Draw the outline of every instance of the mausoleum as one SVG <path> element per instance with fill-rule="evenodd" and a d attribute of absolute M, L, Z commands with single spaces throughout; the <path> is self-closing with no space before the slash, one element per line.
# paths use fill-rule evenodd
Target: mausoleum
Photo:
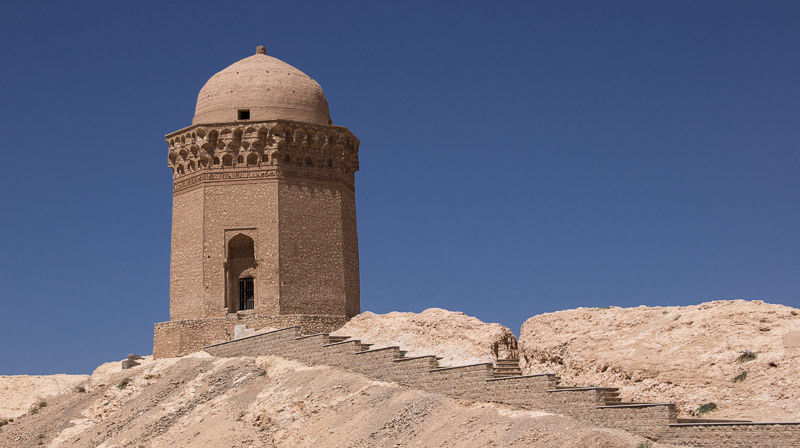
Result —
<path fill-rule="evenodd" d="M 170 282 L 170 321 L 155 324 L 154 357 L 178 356 L 199 350 L 205 345 L 232 339 L 234 326 L 244 324 L 252 328 L 300 326 L 305 333 L 329 332 L 339 328 L 360 311 L 359 270 L 355 199 L 355 173 L 358 169 L 359 141 L 347 128 L 333 125 L 325 95 L 318 83 L 295 67 L 266 54 L 266 49 L 259 45 L 255 55 L 242 59 L 212 76 L 200 90 L 191 126 L 168 134 L 168 164 L 173 174 L 173 195 Z"/>

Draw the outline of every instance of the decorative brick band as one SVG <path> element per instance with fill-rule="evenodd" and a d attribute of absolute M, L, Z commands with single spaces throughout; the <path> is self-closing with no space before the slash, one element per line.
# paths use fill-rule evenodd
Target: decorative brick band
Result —
<path fill-rule="evenodd" d="M 358 155 L 359 140 L 345 127 L 326 126 L 283 120 L 268 121 L 191 126 L 166 136 L 169 147 L 168 165 L 173 171 L 175 192 L 181 192 L 201 183 L 237 180 L 264 180 L 289 178 L 320 182 L 340 182 L 354 189 L 354 173 L 359 170 Z"/>

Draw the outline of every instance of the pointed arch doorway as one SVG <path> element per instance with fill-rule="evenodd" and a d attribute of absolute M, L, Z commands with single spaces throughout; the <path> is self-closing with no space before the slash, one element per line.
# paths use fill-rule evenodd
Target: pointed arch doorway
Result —
<path fill-rule="evenodd" d="M 255 288 L 256 266 L 254 241 L 250 236 L 240 233 L 230 239 L 227 244 L 227 256 L 225 264 L 226 290 L 226 307 L 229 312 L 234 312 L 255 309 L 256 293 Z"/>

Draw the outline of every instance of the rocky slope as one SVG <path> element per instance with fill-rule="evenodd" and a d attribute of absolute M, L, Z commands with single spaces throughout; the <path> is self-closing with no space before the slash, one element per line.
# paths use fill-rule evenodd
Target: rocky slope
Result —
<path fill-rule="evenodd" d="M 492 362 L 496 359 L 518 358 L 517 340 L 511 330 L 497 323 L 485 323 L 474 317 L 467 316 L 463 313 L 436 308 L 430 308 L 421 313 L 395 312 L 380 315 L 369 312 L 363 313 L 353 318 L 342 328 L 331 334 L 347 336 L 372 344 L 376 347 L 399 346 L 404 350 L 408 350 L 407 356 L 437 355 L 442 357 L 440 366 L 464 365 L 485 362 Z"/>
<path fill-rule="evenodd" d="M 583 308 L 539 315 L 525 322 L 519 335 L 524 373 L 554 372 L 561 375 L 563 384 L 610 386 L 620 387 L 623 401 L 677 402 L 682 416 L 698 416 L 697 409 L 703 404 L 715 402 L 717 410 L 704 415 L 709 418 L 740 418 L 761 421 L 800 421 L 800 310 L 758 301 L 733 300 L 710 302 L 687 307 Z"/>
<path fill-rule="evenodd" d="M 645 440 L 622 431 L 592 427 L 565 417 L 495 405 L 455 400 L 439 395 L 399 387 L 395 384 L 372 381 L 363 376 L 327 367 L 308 367 L 295 362 L 273 357 L 220 359 L 204 354 L 194 354 L 186 357 L 154 361 L 147 359 L 142 365 L 122 372 L 115 363 L 103 366 L 83 385 L 85 392 L 73 390 L 47 399 L 46 404 L 0 428 L 0 446 L 31 447 L 159 447 L 164 446 L 187 447 L 207 446 L 242 447 L 260 446 L 273 447 L 438 447 L 515 446 L 558 447 L 571 446 L 607 448 L 649 446 Z"/>

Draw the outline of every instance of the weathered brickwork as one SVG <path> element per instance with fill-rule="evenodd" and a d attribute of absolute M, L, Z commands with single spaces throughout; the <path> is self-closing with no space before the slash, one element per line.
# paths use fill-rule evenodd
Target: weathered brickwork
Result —
<path fill-rule="evenodd" d="M 155 356 L 183 355 L 206 344 L 230 339 L 233 319 L 288 315 L 321 316 L 341 321 L 360 313 L 359 267 L 355 199 L 355 173 L 359 168 L 358 156 L 359 140 L 346 128 L 332 125 L 324 95 L 318 84 L 298 70 L 265 54 L 262 46 L 259 53 L 234 64 L 212 77 L 198 96 L 194 125 L 167 135 L 169 165 L 173 174 L 173 204 L 170 297 L 170 322 L 155 326 Z M 328 324 L 319 330 L 330 331 L 335 328 Z M 279 320 L 290 325 L 292 320 Z"/>
<path fill-rule="evenodd" d="M 268 182 L 255 182 L 247 184 L 214 184 L 198 189 L 204 192 L 203 237 L 203 252 L 200 256 L 203 262 L 204 313 L 189 318 L 223 317 L 228 313 L 239 312 L 238 303 L 239 298 L 238 281 L 240 274 L 254 265 L 255 301 L 255 312 L 259 314 L 280 314 L 278 304 L 279 297 L 276 253 L 278 253 L 277 228 L 275 213 L 277 206 L 277 184 Z M 239 234 L 252 240 L 252 260 L 236 259 L 230 245 Z"/>
<path fill-rule="evenodd" d="M 703 424 L 673 424 L 659 441 L 671 444 L 692 446 L 698 448 L 716 448 L 721 447 L 730 448 L 773 447 L 787 448 L 800 446 L 800 424 L 794 423 L 760 423 L 744 424 L 707 423 Z"/>
<path fill-rule="evenodd" d="M 399 347 L 372 348 L 358 340 L 335 338 L 325 334 L 304 335 L 300 327 L 296 326 L 267 333 L 204 347 L 211 355 L 223 357 L 274 355 L 294 359 L 312 365 L 328 365 L 363 374 L 377 380 L 395 382 L 403 386 L 435 392 L 462 399 L 504 403 L 530 409 L 546 410 L 589 422 L 595 425 L 623 429 L 661 442 L 702 447 L 779 447 L 800 446 L 800 423 L 774 424 L 739 423 L 733 424 L 678 424 L 676 405 L 667 403 L 610 403 L 608 397 L 617 389 L 596 387 L 578 388 L 566 388 L 559 386 L 557 377 L 552 374 L 517 376 L 494 378 L 495 370 L 490 363 L 456 367 L 438 368 L 436 356 L 405 358 Z"/>
<path fill-rule="evenodd" d="M 280 256 L 279 260 L 280 282 L 280 307 L 282 312 L 289 313 L 348 315 L 347 302 L 358 303 L 358 296 L 347 296 L 343 219 L 342 195 L 339 187 L 302 181 L 285 181 L 279 185 L 279 214 Z"/>
<path fill-rule="evenodd" d="M 344 283 L 346 300 L 345 301 L 345 314 L 352 317 L 360 313 L 360 274 L 356 216 L 356 207 L 354 191 L 349 189 L 341 188 L 342 224 L 343 251 L 344 257 Z"/>
<path fill-rule="evenodd" d="M 253 328 L 262 328 L 267 327 L 278 328 L 297 325 L 297 328 L 309 333 L 332 332 L 342 327 L 349 319 L 344 316 L 303 315 L 284 315 L 264 316 L 254 315 L 238 316 L 234 315 L 230 317 L 162 322 L 155 325 L 154 348 L 153 358 L 162 358 L 180 356 L 202 350 L 205 346 L 222 341 L 233 340 L 234 326 L 243 324 Z"/>
<path fill-rule="evenodd" d="M 354 316 L 360 311 L 357 238 L 353 176 L 357 163 L 358 140 L 344 128 L 282 121 L 242 125 L 196 126 L 168 136 L 170 147 L 169 165 L 174 169 L 175 184 L 171 270 L 171 320 L 221 317 L 238 310 L 238 280 L 244 271 L 255 280 L 255 311 L 259 314 L 309 314 Z M 231 258 L 229 242 L 240 234 L 253 241 L 253 261 Z"/>
<path fill-rule="evenodd" d="M 202 317 L 197 310 L 204 310 L 204 294 L 202 283 L 197 280 L 203 278 L 203 264 L 202 260 L 203 248 L 203 204 L 204 190 L 195 190 L 173 198 L 172 233 L 172 249 L 170 271 L 170 318 L 174 320 Z"/>

